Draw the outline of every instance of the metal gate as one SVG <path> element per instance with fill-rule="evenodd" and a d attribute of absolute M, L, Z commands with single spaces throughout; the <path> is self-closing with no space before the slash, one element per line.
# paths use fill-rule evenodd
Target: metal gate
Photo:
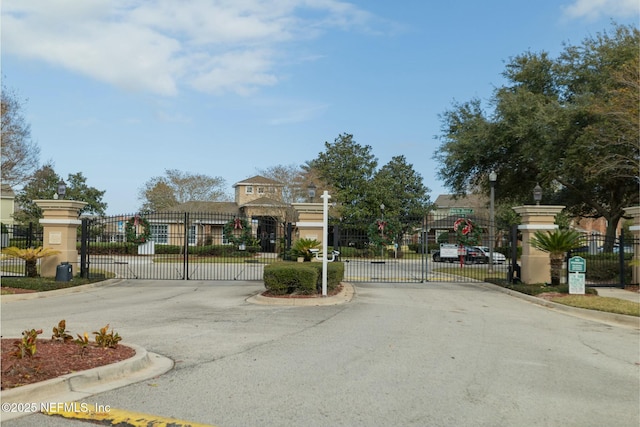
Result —
<path fill-rule="evenodd" d="M 611 239 L 596 233 L 584 233 L 581 240 L 582 245 L 570 251 L 567 255 L 567 260 L 574 256 L 579 256 L 585 259 L 586 263 L 585 284 L 590 287 L 619 287 L 623 288 L 628 285 L 638 284 L 633 282 L 631 263 L 634 255 L 640 248 L 640 240 L 630 235 L 625 235 L 624 228 L 619 236 Z"/>
<path fill-rule="evenodd" d="M 12 246 L 23 249 L 43 246 L 43 230 L 41 226 L 30 222 L 28 225 L 2 225 L 1 242 L 1 247 L 3 248 Z M 24 260 L 16 257 L 3 257 L 1 260 L 1 275 L 9 277 L 18 277 L 27 275 L 27 265 Z"/>
<path fill-rule="evenodd" d="M 85 277 L 190 280 L 262 280 L 264 265 L 278 260 L 282 255 L 287 244 L 284 233 L 286 226 L 273 216 L 241 217 L 233 214 L 178 212 L 123 215 L 83 220 L 80 254 L 81 274 Z"/>
<path fill-rule="evenodd" d="M 504 279 L 508 276 L 511 257 L 509 230 L 491 229 L 489 221 L 470 216 L 432 214 L 415 218 L 376 218 L 355 223 L 335 222 L 330 233 L 329 245 L 340 252 L 340 260 L 345 262 L 345 280 L 355 282 L 410 282 L 447 281 L 464 282 L 483 281 L 493 277 Z M 467 244 L 460 245 L 460 241 L 464 241 L 463 227 L 470 226 Z M 448 252 L 440 254 L 443 249 Z"/>

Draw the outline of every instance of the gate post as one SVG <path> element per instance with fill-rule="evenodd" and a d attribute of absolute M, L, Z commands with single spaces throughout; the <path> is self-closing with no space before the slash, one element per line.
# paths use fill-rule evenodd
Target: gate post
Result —
<path fill-rule="evenodd" d="M 550 282 L 550 261 L 549 254 L 532 247 L 530 244 L 531 239 L 536 231 L 543 230 L 554 230 L 558 226 L 554 224 L 555 217 L 566 206 L 536 205 L 527 205 L 523 206 L 513 207 L 514 211 L 522 216 L 522 224 L 517 227 L 521 230 L 522 236 L 521 277 L 522 282 L 528 284 Z"/>
<path fill-rule="evenodd" d="M 294 203 L 292 204 L 297 214 L 296 227 L 299 233 L 298 238 L 314 239 L 322 243 L 326 238 L 323 234 L 323 203 Z"/>
<path fill-rule="evenodd" d="M 39 220 L 43 227 L 43 247 L 59 251 L 59 254 L 41 259 L 41 277 L 55 277 L 57 265 L 62 262 L 68 262 L 73 265 L 77 266 L 78 260 L 78 253 L 76 244 L 77 240 L 77 228 L 82 222 L 78 219 L 79 212 L 87 203 L 79 201 L 67 200 L 34 200 L 37 206 L 41 208 L 43 212 L 43 218 Z"/>
<path fill-rule="evenodd" d="M 625 214 L 631 216 L 633 220 L 633 224 L 629 227 L 632 234 L 634 243 L 633 248 L 633 255 L 634 265 L 632 267 L 632 284 L 640 284 L 640 206 L 636 206 L 632 207 L 624 208 Z M 625 242 L 620 242 L 621 249 Z"/>

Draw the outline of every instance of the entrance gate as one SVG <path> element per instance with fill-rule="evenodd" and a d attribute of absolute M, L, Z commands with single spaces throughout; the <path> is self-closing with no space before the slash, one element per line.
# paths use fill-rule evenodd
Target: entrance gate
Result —
<path fill-rule="evenodd" d="M 489 248 L 490 230 L 489 221 L 474 217 L 455 215 L 439 215 L 432 213 L 425 217 L 394 219 L 386 221 L 375 219 L 355 223 L 337 222 L 333 224 L 330 233 L 329 244 L 340 252 L 340 260 L 345 262 L 345 280 L 353 282 L 405 282 L 450 281 L 463 282 L 484 281 L 489 278 L 494 277 L 505 279 L 508 273 L 511 256 L 509 230 L 494 230 L 494 263 L 490 262 L 489 253 L 481 248 Z M 459 248 L 456 221 L 469 219 L 475 228 L 473 232 L 477 239 L 474 245 L 480 248 L 464 247 L 458 255 Z M 456 254 L 446 257 L 440 256 L 440 244 L 452 246 Z M 394 224 L 394 228 L 390 229 L 389 224 Z"/>
<path fill-rule="evenodd" d="M 210 213 L 176 212 L 127 215 L 97 218 L 83 221 L 83 229 L 81 243 L 81 273 L 86 277 L 117 277 L 133 279 L 176 280 L 262 280 L 264 265 L 276 261 L 283 253 L 286 242 L 284 234 L 285 226 L 275 218 L 270 216 L 240 217 L 232 214 Z"/>
<path fill-rule="evenodd" d="M 124 215 L 83 220 L 81 246 L 80 273 L 86 277 L 117 277 L 133 279 L 174 280 L 263 280 L 263 266 L 285 258 L 286 249 L 290 247 L 295 229 L 271 216 L 245 217 L 222 213 L 177 212 Z M 425 217 L 383 221 L 378 219 L 354 223 L 332 221 L 328 238 L 329 249 L 341 252 L 337 260 L 345 262 L 345 280 L 353 282 L 465 282 L 484 281 L 491 277 L 506 278 L 511 258 L 509 230 L 494 230 L 494 263 L 489 262 L 489 254 L 479 249 L 464 248 L 465 253 L 453 258 L 440 253 L 441 244 L 457 244 L 456 221 L 469 219 L 474 225 L 478 246 L 489 246 L 489 222 L 475 217 L 452 215 L 439 216 L 433 213 Z"/>

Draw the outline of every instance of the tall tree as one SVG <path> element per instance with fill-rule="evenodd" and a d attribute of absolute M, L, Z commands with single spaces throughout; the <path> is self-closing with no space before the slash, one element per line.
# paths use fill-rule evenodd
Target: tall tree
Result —
<path fill-rule="evenodd" d="M 586 39 L 579 46 L 567 46 L 556 60 L 544 52 L 537 54 L 529 52 L 512 59 L 503 74 L 509 84 L 497 89 L 491 101 L 492 111 L 484 111 L 478 99 L 456 105 L 442 115 L 442 143 L 434 157 L 441 163 L 439 175 L 454 192 L 461 194 L 472 188 L 489 189 L 487 177 L 492 169 L 500 176 L 496 186 L 498 197 L 505 195 L 522 203 L 531 203 L 532 188 L 538 183 L 544 187 L 546 203 L 564 204 L 573 215 L 584 217 L 604 217 L 608 222 L 607 234 L 612 237 L 623 214 L 623 208 L 639 203 L 639 170 L 637 96 L 638 79 L 637 66 L 640 49 L 640 34 L 637 28 L 616 25 L 612 34 L 603 33 Z"/>
<path fill-rule="evenodd" d="M 1 105 L 1 125 L 0 129 L 1 145 L 1 180 L 3 184 L 7 184 L 13 187 L 23 185 L 31 176 L 38 166 L 40 150 L 39 146 L 31 140 L 30 125 L 25 121 L 22 110 L 22 103 L 14 92 L 8 89 L 3 85 L 0 95 Z"/>
<path fill-rule="evenodd" d="M 174 191 L 163 179 L 162 181 L 148 182 L 140 192 L 140 198 L 143 202 L 141 210 L 144 211 L 158 211 L 168 209 L 178 204 Z"/>
<path fill-rule="evenodd" d="M 401 237 L 420 225 L 430 206 L 429 189 L 424 185 L 422 176 L 413 169 L 413 165 L 409 164 L 404 155 L 394 157 L 386 164 L 376 172 L 369 187 L 369 195 L 367 203 L 371 212 L 375 212 L 380 209 L 381 221 L 376 228 L 385 227 L 392 233 L 389 240 L 398 244 L 398 249 L 401 253 L 403 243 Z M 377 235 L 375 226 L 373 232 Z M 384 213 L 384 221 L 381 220 Z"/>
<path fill-rule="evenodd" d="M 352 134 L 344 134 L 338 135 L 333 144 L 325 141 L 325 151 L 318 154 L 317 158 L 308 162 L 309 166 L 325 184 L 329 185 L 332 191 L 332 202 L 342 204 L 342 214 L 344 218 L 358 219 L 369 216 L 366 207 L 366 197 L 369 192 L 369 186 L 377 166 L 377 160 L 371 152 L 371 146 L 362 146 L 355 142 Z"/>
<path fill-rule="evenodd" d="M 213 177 L 202 174 L 195 174 L 174 169 L 165 170 L 165 176 L 154 177 L 147 181 L 139 191 L 139 198 L 142 202 L 143 210 L 155 211 L 161 209 L 174 206 L 171 203 L 179 204 L 191 201 L 228 201 L 229 197 L 225 190 L 226 184 L 225 180 L 220 177 Z M 169 188 L 174 197 L 172 199 L 168 189 Z"/>
<path fill-rule="evenodd" d="M 303 183 L 304 178 L 302 169 L 300 166 L 293 164 L 287 165 L 278 165 L 263 169 L 258 169 L 257 171 L 259 175 L 279 182 L 283 184 L 283 202 L 289 204 L 305 200 L 306 195 L 301 191 L 304 186 Z"/>
<path fill-rule="evenodd" d="M 57 192 L 58 183 L 61 178 L 56 173 L 51 164 L 47 164 L 38 169 L 33 175 L 26 185 L 16 194 L 17 211 L 14 215 L 14 219 L 18 223 L 26 224 L 30 222 L 37 224 L 42 215 L 41 209 L 35 204 L 34 200 L 45 200 L 52 199 Z M 106 191 L 100 191 L 93 187 L 87 186 L 85 177 L 81 173 L 69 174 L 66 183 L 67 185 L 66 198 L 72 200 L 82 201 L 88 204 L 80 210 L 80 215 L 104 215 L 107 205 L 101 200 Z"/>

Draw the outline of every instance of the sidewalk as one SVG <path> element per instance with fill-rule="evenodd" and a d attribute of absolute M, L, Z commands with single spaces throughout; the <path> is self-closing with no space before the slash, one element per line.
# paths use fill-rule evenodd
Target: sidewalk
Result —
<path fill-rule="evenodd" d="M 609 287 L 608 288 L 602 287 L 598 287 L 594 289 L 596 289 L 599 296 L 605 297 L 614 298 L 636 302 L 636 303 L 640 303 L 640 292 L 636 292 L 623 289 L 619 288 Z"/>

